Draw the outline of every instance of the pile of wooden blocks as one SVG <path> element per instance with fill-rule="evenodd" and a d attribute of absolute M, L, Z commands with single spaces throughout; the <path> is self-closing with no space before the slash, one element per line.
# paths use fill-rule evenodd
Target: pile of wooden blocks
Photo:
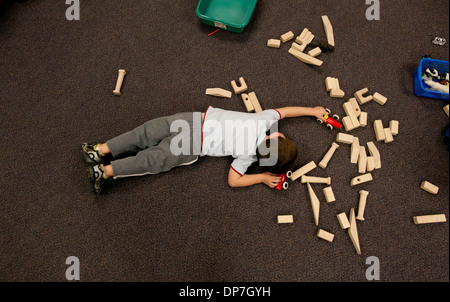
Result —
<path fill-rule="evenodd" d="M 323 194 L 327 203 L 337 201 L 331 186 L 331 177 L 319 177 L 307 175 L 310 172 L 317 168 L 318 166 L 323 169 L 327 168 L 328 164 L 339 147 L 337 143 L 333 142 L 328 150 L 317 166 L 313 160 L 292 173 L 291 178 L 294 181 L 300 178 L 301 182 L 307 186 L 309 196 L 315 225 L 319 227 L 320 202 L 311 184 L 321 184 L 326 186 L 323 189 Z M 357 216 L 353 207 L 350 211 L 350 219 L 348 219 L 346 213 L 344 212 L 337 215 L 338 221 L 342 229 L 348 229 L 348 234 L 352 242 L 357 253 L 361 255 L 361 251 L 356 223 L 356 220 L 363 221 L 366 203 L 369 192 L 364 190 L 360 190 L 359 206 Z M 334 241 L 334 234 L 323 229 L 324 228 L 319 228 L 316 236 L 330 242 Z M 341 133 L 337 136 L 337 141 L 346 143 L 353 142 L 353 136 Z M 278 217 L 278 223 L 293 223 L 293 215 L 282 215 Z"/>
<path fill-rule="evenodd" d="M 382 167 L 380 153 L 374 141 L 367 142 L 366 145 L 360 143 L 359 138 L 348 133 L 339 132 L 336 137 L 336 142 L 332 142 L 330 147 L 317 166 L 313 160 L 292 173 L 291 180 L 294 181 L 300 179 L 302 184 L 306 184 L 310 201 L 315 226 L 319 227 L 320 201 L 313 189 L 312 184 L 322 184 L 326 186 L 322 191 L 327 203 L 336 201 L 331 184 L 331 177 L 319 177 L 306 175 L 318 167 L 326 169 L 329 163 L 336 151 L 340 148 L 340 144 L 345 144 L 350 146 L 350 163 L 357 165 L 358 176 L 354 177 L 350 182 L 350 186 L 356 186 L 373 180 L 371 172 Z M 365 220 L 364 215 L 367 199 L 369 195 L 369 191 L 361 189 L 359 192 L 358 212 L 355 211 L 355 207 L 351 207 L 348 216 L 346 212 L 339 213 L 336 217 L 341 228 L 347 231 L 357 254 L 361 254 L 361 247 L 358 232 L 357 221 L 361 222 Z M 355 93 L 355 97 L 344 104 L 344 108 L 352 123 L 356 117 L 361 116 L 360 105 L 376 99 L 383 106 L 386 102 L 387 98 L 378 93 L 371 96 L 365 95 L 368 91 L 366 88 Z M 390 121 L 388 128 L 383 128 L 382 120 L 375 120 L 374 126 L 376 141 L 385 143 L 393 141 L 392 136 L 398 134 L 399 122 L 395 120 Z M 445 214 L 413 216 L 414 224 L 423 224 L 445 222 L 447 221 Z M 420 188 L 429 193 L 434 195 L 438 194 L 439 188 L 428 181 L 423 181 Z M 317 232 L 316 236 L 326 241 L 333 242 L 335 234 L 319 228 Z M 288 215 L 289 219 L 282 219 L 287 216 L 279 217 L 279 223 L 293 223 L 293 215 Z M 332 87 L 336 83 L 334 79 L 330 78 L 328 87 Z M 448 114 L 448 105 L 442 109 Z M 331 89 L 340 89 L 338 85 Z"/>
<path fill-rule="evenodd" d="M 318 167 L 325 169 L 336 151 L 341 146 L 338 144 L 346 144 L 350 146 L 350 163 L 357 166 L 358 175 L 350 180 L 350 186 L 356 186 L 373 180 L 371 172 L 381 168 L 381 156 L 374 140 L 362 145 L 358 137 L 345 133 L 339 133 L 336 138 L 318 165 L 313 160 L 292 173 L 291 180 L 294 181 L 298 179 L 307 186 L 315 226 L 319 227 L 320 202 L 311 184 L 321 184 L 327 186 L 322 190 L 327 203 L 336 201 L 331 184 L 331 177 L 319 177 L 306 175 Z M 345 130 L 349 132 L 360 127 L 367 127 L 368 113 L 361 110 L 362 105 L 372 101 L 384 106 L 387 102 L 387 98 L 378 92 L 369 95 L 369 88 L 367 87 L 355 92 L 352 97 L 342 104 L 346 115 L 341 120 Z M 342 230 L 347 230 L 357 254 L 361 254 L 361 249 L 356 221 L 365 221 L 364 214 L 369 191 L 361 189 L 359 193 L 358 213 L 355 212 L 355 207 L 351 207 L 349 213 L 343 212 L 336 216 Z M 321 48 L 317 47 L 305 53 L 305 49 L 313 41 L 314 36 L 309 29 L 305 28 L 292 44 L 288 52 L 306 64 L 320 66 L 324 63 L 317 58 L 322 52 Z M 375 119 L 373 125 L 376 142 L 391 143 L 399 132 L 399 121 L 395 120 L 389 121 L 389 125 L 385 127 L 381 119 Z M 345 92 L 340 86 L 338 78 L 332 77 L 326 77 L 325 82 L 326 89 L 331 98 L 345 98 Z M 445 214 L 434 215 L 414 216 L 413 219 L 415 224 L 446 222 Z M 295 38 L 295 34 L 291 30 L 276 39 L 268 39 L 267 47 L 280 48 L 282 44 Z M 323 23 L 328 44 L 335 47 L 333 28 L 327 16 L 322 16 Z M 334 241 L 334 235 L 320 227 L 316 236 L 330 242 Z M 424 180 L 420 188 L 431 194 L 437 194 L 439 188 Z M 281 224 L 294 222 L 294 215 L 280 215 L 277 222 Z M 442 108 L 449 116 L 449 105 Z"/>
<path fill-rule="evenodd" d="M 230 83 L 233 90 L 236 95 L 240 94 L 246 108 L 247 112 L 259 112 L 263 111 L 258 99 L 256 96 L 255 92 L 245 93 L 243 92 L 247 92 L 248 88 L 244 78 L 240 76 L 239 81 L 239 86 L 234 79 Z M 205 94 L 207 95 L 226 98 L 232 98 L 232 92 L 228 90 L 220 88 L 207 88 Z"/>
<path fill-rule="evenodd" d="M 342 119 L 342 123 L 346 131 L 348 132 L 360 127 L 367 127 L 368 113 L 361 110 L 361 105 L 365 104 L 372 100 L 381 105 L 385 105 L 387 101 L 386 97 L 377 92 L 371 95 L 367 94 L 369 90 L 367 87 L 355 92 L 353 97 L 349 99 L 342 105 L 346 115 Z M 375 120 L 374 124 L 374 128 L 377 140 L 378 141 L 383 141 L 386 143 L 393 142 L 393 136 L 398 135 L 399 122 L 395 120 L 390 121 L 389 127 L 385 128 L 383 126 L 382 120 Z M 333 83 L 339 83 L 336 78 L 327 77 L 325 80 L 327 91 L 330 91 L 330 96 L 335 97 L 342 97 L 346 94 L 344 92 L 336 93 L 336 88 L 334 88 Z M 340 90 L 339 86 L 336 87 Z"/>
<path fill-rule="evenodd" d="M 322 52 L 321 48 L 317 47 L 307 52 L 309 53 L 304 53 L 304 51 L 308 45 L 312 42 L 315 36 L 311 32 L 308 28 L 304 28 L 300 35 L 296 37 L 295 42 L 292 43 L 290 48 L 288 52 L 295 57 L 304 63 L 317 66 L 321 66 L 323 63 L 323 61 L 317 58 Z M 285 43 L 295 38 L 295 34 L 291 31 L 286 33 L 281 35 L 279 39 L 269 39 L 267 42 L 267 46 L 273 48 L 281 48 L 281 43 Z M 329 20 L 328 16 L 325 15 L 321 17 L 323 22 L 325 32 L 327 39 L 328 44 L 334 47 L 335 45 L 333 28 Z"/>
<path fill-rule="evenodd" d="M 362 144 L 359 138 L 348 133 L 339 132 L 336 137 L 336 141 L 332 143 L 330 147 L 318 165 L 322 169 L 326 168 L 336 151 L 340 148 L 340 144 L 347 145 L 351 147 L 349 160 L 351 164 L 356 164 L 358 175 L 350 180 L 351 187 L 363 184 L 373 180 L 372 172 L 377 169 L 381 169 L 381 155 L 374 141 L 367 142 L 366 144 Z M 308 190 L 315 225 L 319 227 L 319 222 L 320 202 L 311 185 L 314 183 L 321 183 L 328 186 L 322 190 L 327 203 L 336 201 L 331 185 L 331 177 L 318 177 L 306 175 L 318 166 L 313 161 L 297 170 L 292 173 L 291 180 L 295 181 L 296 179 L 300 178 L 302 183 L 306 183 Z M 347 123 L 353 126 L 351 130 L 355 129 L 355 125 L 359 127 L 367 125 L 367 113 L 361 111 L 360 105 L 364 104 L 372 100 L 377 99 L 379 103 L 384 105 L 388 99 L 378 93 L 367 97 L 368 88 L 356 92 L 352 98 L 343 104 L 346 116 L 343 123 Z M 362 189 L 359 192 L 359 199 L 358 212 L 355 211 L 355 206 L 350 209 L 349 213 L 343 212 L 337 215 L 337 219 L 341 228 L 347 231 L 357 253 L 361 255 L 361 249 L 357 226 L 357 221 L 364 221 L 364 213 L 369 192 Z M 326 82 L 327 91 L 330 91 L 330 95 L 343 95 L 346 93 L 338 92 L 340 89 L 338 78 L 327 77 Z M 332 242 L 335 235 L 321 228 L 316 232 L 319 238 Z M 398 134 L 398 121 L 391 121 L 388 133 Z M 379 122 L 376 122 L 374 126 L 376 130 L 376 140 L 388 142 L 392 140 L 379 136 Z M 381 128 L 384 134 L 385 129 Z"/>
<path fill-rule="evenodd" d="M 361 110 L 361 105 L 365 104 L 373 100 L 374 101 L 381 105 L 385 105 L 387 101 L 386 97 L 377 92 L 373 94 L 367 94 L 369 90 L 367 87 L 355 92 L 353 97 L 344 102 L 343 107 L 345 114 L 341 121 L 346 131 L 348 132 L 360 127 L 367 127 L 368 113 Z M 394 136 L 398 134 L 399 128 L 399 121 L 395 120 L 391 120 L 389 123 L 389 127 L 383 127 L 383 123 L 382 120 L 374 120 L 374 129 L 377 141 L 383 141 L 388 144 L 394 140 Z M 325 86 L 331 97 L 340 98 L 345 97 L 345 92 L 340 87 L 338 79 L 333 77 L 325 77 Z"/>
<path fill-rule="evenodd" d="M 380 153 L 374 142 L 367 142 L 367 149 L 364 145 L 360 146 L 360 142 L 358 137 L 349 134 L 343 133 L 338 133 L 336 140 L 337 142 L 346 144 L 351 145 L 350 159 L 350 163 L 357 164 L 358 169 L 358 173 L 363 174 L 356 177 L 351 180 L 350 185 L 353 186 L 361 184 L 373 180 L 371 173 L 373 170 L 381 168 L 381 158 Z M 368 157 L 366 149 L 370 154 Z"/>

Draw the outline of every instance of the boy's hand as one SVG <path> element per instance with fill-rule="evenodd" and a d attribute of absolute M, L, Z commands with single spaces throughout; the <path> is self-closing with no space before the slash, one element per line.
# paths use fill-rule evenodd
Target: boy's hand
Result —
<path fill-rule="evenodd" d="M 314 111 L 313 113 L 315 117 L 322 120 L 323 121 L 325 121 L 324 115 L 326 115 L 329 113 L 321 106 L 316 106 L 318 107 L 314 107 L 313 110 Z"/>
<path fill-rule="evenodd" d="M 264 172 L 266 173 L 262 173 L 262 182 L 271 188 L 275 188 L 281 180 L 281 178 L 280 176 L 269 172 Z"/>

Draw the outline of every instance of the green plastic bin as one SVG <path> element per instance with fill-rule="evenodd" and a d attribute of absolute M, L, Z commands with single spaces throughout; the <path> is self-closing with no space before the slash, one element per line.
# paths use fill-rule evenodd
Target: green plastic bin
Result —
<path fill-rule="evenodd" d="M 248 24 L 250 20 L 257 2 L 257 0 L 200 0 L 196 9 L 196 13 L 203 23 L 211 26 L 227 30 L 232 32 L 241 33 Z"/>

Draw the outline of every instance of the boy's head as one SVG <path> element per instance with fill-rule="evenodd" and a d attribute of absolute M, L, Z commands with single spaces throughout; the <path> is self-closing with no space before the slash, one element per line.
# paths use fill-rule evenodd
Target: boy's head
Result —
<path fill-rule="evenodd" d="M 299 152 L 298 148 L 295 143 L 290 140 L 286 138 L 280 133 L 274 133 L 258 146 L 257 153 L 258 159 L 268 159 L 272 156 L 276 155 L 276 164 L 274 159 L 274 164 L 265 166 L 267 171 L 275 174 L 279 174 L 286 173 L 293 170 L 296 166 L 298 162 L 299 156 Z"/>

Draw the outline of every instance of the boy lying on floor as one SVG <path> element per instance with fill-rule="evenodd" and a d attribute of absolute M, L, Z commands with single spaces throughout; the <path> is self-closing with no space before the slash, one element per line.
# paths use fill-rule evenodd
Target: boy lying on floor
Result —
<path fill-rule="evenodd" d="M 89 176 L 91 180 L 93 192 L 100 193 L 106 180 L 110 178 L 114 179 L 160 173 L 168 171 L 177 166 L 189 165 L 197 161 L 200 156 L 230 156 L 234 158 L 228 174 L 228 182 L 231 187 L 242 187 L 262 183 L 273 188 L 281 181 L 279 174 L 292 170 L 297 164 L 299 156 L 299 151 L 296 145 L 281 133 L 275 132 L 271 128 L 278 120 L 289 117 L 312 116 L 322 120 L 327 113 L 323 107 L 288 107 L 267 110 L 257 113 L 250 113 L 230 111 L 214 108 L 210 106 L 205 113 L 196 112 L 180 113 L 170 116 L 153 119 L 130 131 L 109 140 L 105 143 L 83 143 L 82 148 L 86 161 L 92 165 L 89 169 Z M 267 172 L 256 174 L 245 174 L 250 166 L 257 161 Z M 112 156 L 113 160 L 105 165 L 104 160 L 106 156 Z M 270 135 L 265 134 L 270 130 Z"/>

